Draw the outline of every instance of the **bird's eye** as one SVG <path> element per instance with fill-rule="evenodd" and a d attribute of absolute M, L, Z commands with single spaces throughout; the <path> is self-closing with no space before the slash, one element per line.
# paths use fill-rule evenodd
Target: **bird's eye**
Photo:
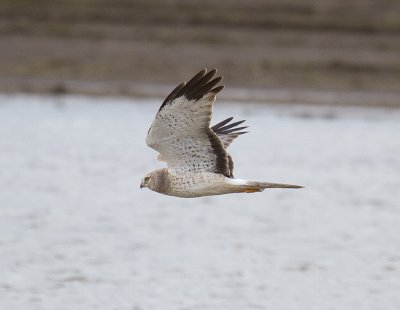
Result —
<path fill-rule="evenodd" d="M 150 176 L 146 176 L 144 180 L 146 184 L 150 179 Z"/>

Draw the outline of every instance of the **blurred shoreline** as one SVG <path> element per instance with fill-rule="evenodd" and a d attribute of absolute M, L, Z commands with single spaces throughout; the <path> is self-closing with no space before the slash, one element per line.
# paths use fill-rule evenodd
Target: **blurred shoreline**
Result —
<path fill-rule="evenodd" d="M 362 91 L 338 91 L 292 88 L 263 89 L 254 87 L 243 88 L 231 87 L 227 87 L 218 96 L 220 101 L 246 102 L 272 104 L 338 106 L 356 106 L 365 107 L 400 108 L 400 93 L 392 92 Z M 148 98 L 158 98 L 161 100 L 166 97 L 169 93 L 176 85 L 172 84 L 155 84 L 133 83 L 126 81 L 113 81 L 64 80 L 29 78 L 19 79 L 12 78 L 8 79 L 0 79 L 1 88 L 0 93 L 7 94 L 20 94 L 65 95 L 74 94 L 94 96 L 115 97 Z"/>
<path fill-rule="evenodd" d="M 174 86 L 188 79 L 203 68 L 218 68 L 220 74 L 224 76 L 226 88 L 221 96 L 226 96 L 227 100 L 270 102 L 378 106 L 400 106 L 400 22 L 400 3 L 394 0 L 342 1 L 272 1 L 251 0 L 240 3 L 234 0 L 210 1 L 135 1 L 115 0 L 112 5 L 103 1 L 56 1 L 44 0 L 37 2 L 5 0 L 0 3 L 0 92 L 12 93 L 85 94 L 112 96 L 165 97 Z"/>

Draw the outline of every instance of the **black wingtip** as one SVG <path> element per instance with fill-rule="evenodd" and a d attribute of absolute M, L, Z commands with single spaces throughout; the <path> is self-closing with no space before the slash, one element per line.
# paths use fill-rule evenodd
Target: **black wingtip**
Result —
<path fill-rule="evenodd" d="M 224 128 L 222 132 L 224 134 L 236 134 L 236 131 L 238 131 L 248 128 L 248 126 L 242 126 L 244 127 L 239 127 L 230 129 L 228 130 Z"/>
<path fill-rule="evenodd" d="M 210 90 L 211 93 L 217 94 L 223 90 L 224 88 L 224 86 L 222 85 L 217 87 L 216 87 Z"/>
<path fill-rule="evenodd" d="M 230 117 L 224 120 L 219 123 L 218 123 L 213 126 L 212 127 L 212 128 L 214 131 L 222 127 L 228 123 L 233 120 L 233 117 Z"/>
<path fill-rule="evenodd" d="M 177 86 L 166 98 L 163 102 L 159 109 L 160 110 L 170 101 L 174 100 L 182 89 L 183 89 L 186 84 L 186 82 L 183 82 Z"/>
<path fill-rule="evenodd" d="M 229 123 L 233 120 L 233 117 L 230 117 L 211 127 L 212 130 L 218 134 L 243 134 L 247 132 L 238 132 L 244 129 L 248 128 L 248 126 L 236 127 L 239 125 L 245 122 L 245 120 L 238 121 L 233 123 Z"/>
<path fill-rule="evenodd" d="M 215 77 L 218 69 L 214 68 L 209 71 L 205 68 L 202 69 L 186 83 L 182 83 L 175 88 L 166 98 L 160 108 L 159 111 L 169 102 L 171 102 L 177 98 L 184 96 L 189 100 L 193 100 L 197 101 L 210 92 L 216 95 L 218 93 L 225 87 L 222 85 L 215 87 L 217 84 L 221 82 L 223 78 L 223 76 Z"/>
<path fill-rule="evenodd" d="M 223 130 L 227 130 L 237 126 L 245 122 L 245 120 L 240 120 L 242 121 L 238 121 L 225 126 L 224 126 Z"/>

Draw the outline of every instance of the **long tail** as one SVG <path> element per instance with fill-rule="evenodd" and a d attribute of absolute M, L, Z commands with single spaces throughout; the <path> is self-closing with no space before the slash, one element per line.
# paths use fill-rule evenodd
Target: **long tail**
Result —
<path fill-rule="evenodd" d="M 249 181 L 236 179 L 235 181 L 236 185 L 240 187 L 240 192 L 252 193 L 255 192 L 260 192 L 267 188 L 277 188 L 296 189 L 303 188 L 303 186 L 287 184 L 274 183 L 264 182 Z"/>

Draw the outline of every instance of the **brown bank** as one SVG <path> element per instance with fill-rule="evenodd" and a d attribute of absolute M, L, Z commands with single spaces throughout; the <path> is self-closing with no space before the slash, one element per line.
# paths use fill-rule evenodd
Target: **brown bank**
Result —
<path fill-rule="evenodd" d="M 112 6 L 107 1 L 44 1 L 5 0 L 0 2 L 0 92 L 77 93 L 130 96 L 164 96 L 170 87 L 204 67 L 218 67 L 230 90 L 221 99 L 228 99 L 294 103 L 353 104 L 395 106 L 400 105 L 400 40 L 400 3 L 394 0 L 353 2 L 345 1 L 268 1 L 253 0 L 240 3 L 228 0 L 214 1 L 113 1 Z"/>

